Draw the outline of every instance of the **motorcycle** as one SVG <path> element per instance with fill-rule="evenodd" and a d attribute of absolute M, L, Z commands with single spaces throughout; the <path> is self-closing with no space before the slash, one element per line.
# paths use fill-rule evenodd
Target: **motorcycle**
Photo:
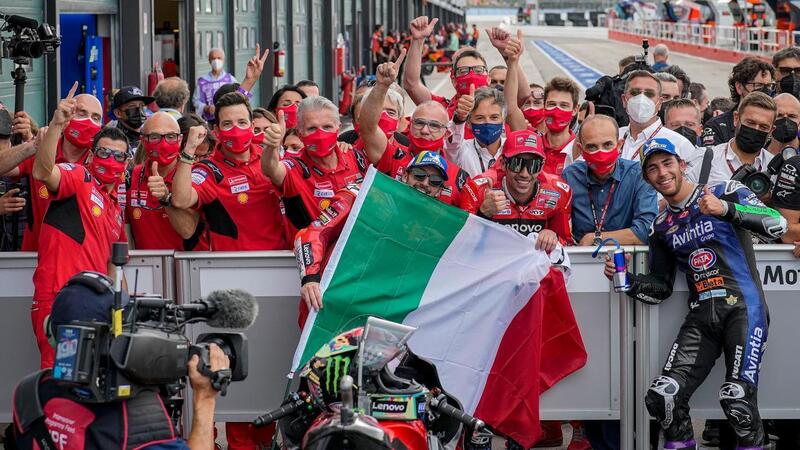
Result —
<path fill-rule="evenodd" d="M 300 372 L 300 390 L 289 395 L 281 407 L 256 418 L 253 426 L 262 427 L 277 421 L 276 445 L 283 450 L 452 450 L 459 443 L 465 428 L 472 431 L 488 429 L 483 422 L 462 411 L 460 402 L 442 388 L 435 365 L 411 352 L 406 343 L 415 328 L 370 317 L 365 326 L 342 333 L 323 346 Z"/>

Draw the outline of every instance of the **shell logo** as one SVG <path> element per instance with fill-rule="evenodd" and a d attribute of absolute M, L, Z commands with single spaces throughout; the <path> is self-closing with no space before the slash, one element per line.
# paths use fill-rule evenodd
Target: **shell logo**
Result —
<path fill-rule="evenodd" d="M 249 198 L 247 194 L 245 193 L 241 193 L 237 195 L 237 201 L 241 204 L 245 204 L 247 203 Z"/>
<path fill-rule="evenodd" d="M 319 204 L 321 210 L 324 210 L 330 206 L 330 200 L 328 199 L 323 199 Z"/>
<path fill-rule="evenodd" d="M 142 214 L 142 212 L 141 208 L 134 208 L 132 214 L 133 218 L 137 220 L 138 220 L 141 218 Z"/>
<path fill-rule="evenodd" d="M 49 192 L 46 186 L 42 185 L 38 190 L 37 193 L 39 197 L 45 199 L 49 198 Z"/>
<path fill-rule="evenodd" d="M 102 210 L 99 206 L 95 205 L 96 206 L 92 206 L 91 213 L 96 217 L 100 217 L 101 213 L 102 215 Z"/>

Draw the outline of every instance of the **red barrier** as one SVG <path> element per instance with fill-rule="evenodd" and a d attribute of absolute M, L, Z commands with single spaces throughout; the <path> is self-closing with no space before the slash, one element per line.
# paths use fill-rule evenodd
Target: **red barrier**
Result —
<path fill-rule="evenodd" d="M 710 60 L 733 63 L 737 63 L 746 57 L 753 56 L 771 63 L 771 57 L 739 51 L 720 49 L 703 45 L 691 44 L 664 39 L 613 30 L 609 28 L 608 33 L 608 38 L 612 40 L 631 43 L 639 45 L 643 38 L 647 38 L 651 47 L 660 43 L 667 44 L 671 52 L 675 52 L 682 53 Z"/>

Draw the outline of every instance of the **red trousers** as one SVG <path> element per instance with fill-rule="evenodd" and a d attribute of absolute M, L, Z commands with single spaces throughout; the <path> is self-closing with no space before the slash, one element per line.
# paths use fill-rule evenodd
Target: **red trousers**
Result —
<path fill-rule="evenodd" d="M 48 339 L 44 327 L 45 320 L 52 310 L 53 298 L 42 300 L 33 300 L 31 308 L 31 321 L 33 330 L 37 343 L 40 354 L 40 369 L 52 368 L 54 364 L 55 352 Z"/>

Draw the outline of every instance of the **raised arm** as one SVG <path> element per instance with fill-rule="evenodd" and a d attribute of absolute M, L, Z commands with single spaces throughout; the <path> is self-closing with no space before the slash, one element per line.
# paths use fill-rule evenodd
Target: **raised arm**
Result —
<path fill-rule="evenodd" d="M 272 124 L 264 130 L 265 136 L 264 140 L 265 148 L 261 158 L 261 163 L 262 171 L 265 176 L 269 177 L 275 186 L 280 188 L 283 184 L 287 173 L 286 168 L 280 161 L 280 149 L 286 129 L 284 115 L 284 111 L 277 111 L 278 124 Z"/>
<path fill-rule="evenodd" d="M 423 85 L 420 78 L 422 59 L 422 52 L 425 39 L 430 35 L 438 21 L 438 17 L 429 22 L 428 16 L 420 16 L 413 20 L 410 25 L 411 41 L 407 57 L 408 59 L 403 76 L 403 87 L 407 92 L 409 96 L 415 104 L 420 104 L 431 99 L 431 94 L 427 87 Z"/>
<path fill-rule="evenodd" d="M 33 177 L 41 182 L 52 192 L 57 192 L 61 179 L 61 172 L 56 166 L 55 162 L 58 142 L 64 129 L 73 116 L 76 105 L 74 97 L 79 82 L 75 81 L 66 98 L 60 101 L 53 116 L 46 133 L 36 154 L 32 172 Z"/>
<path fill-rule="evenodd" d="M 385 152 L 387 145 L 387 138 L 383 131 L 378 127 L 379 120 L 384 108 L 384 104 L 389 89 L 396 79 L 406 54 L 404 48 L 396 61 L 384 63 L 378 66 L 376 72 L 376 84 L 363 101 L 361 111 L 358 122 L 360 127 L 360 135 L 362 139 L 367 157 L 372 164 L 377 164 Z"/>
<path fill-rule="evenodd" d="M 184 209 L 193 207 L 198 201 L 198 193 L 192 185 L 192 176 L 191 174 L 196 148 L 204 141 L 207 130 L 204 126 L 198 125 L 190 128 L 186 144 L 182 152 L 178 162 L 172 185 L 172 205 L 176 208 Z M 192 160 L 184 159 L 183 152 L 190 156 Z"/>
<path fill-rule="evenodd" d="M 523 48 L 519 39 L 523 33 L 519 30 L 516 38 L 509 39 L 507 44 L 504 48 L 504 55 L 507 59 L 508 69 L 504 89 L 504 94 L 508 113 L 507 118 L 507 122 L 513 131 L 523 130 L 528 127 L 528 123 L 523 113 L 518 104 L 516 94 L 519 81 L 519 59 Z"/>
<path fill-rule="evenodd" d="M 764 205 L 752 192 L 739 182 L 727 181 L 725 187 L 724 192 L 721 198 L 716 197 L 707 184 L 704 188 L 704 194 L 698 203 L 700 210 L 703 214 L 713 215 L 756 234 L 774 240 L 780 239 L 787 230 L 787 220 L 775 210 Z"/>
<path fill-rule="evenodd" d="M 262 56 L 260 56 L 260 44 L 256 43 L 255 54 L 247 63 L 245 77 L 240 86 L 243 89 L 252 92 L 252 90 L 262 74 L 264 66 L 270 52 L 268 48 L 265 50 Z"/>

